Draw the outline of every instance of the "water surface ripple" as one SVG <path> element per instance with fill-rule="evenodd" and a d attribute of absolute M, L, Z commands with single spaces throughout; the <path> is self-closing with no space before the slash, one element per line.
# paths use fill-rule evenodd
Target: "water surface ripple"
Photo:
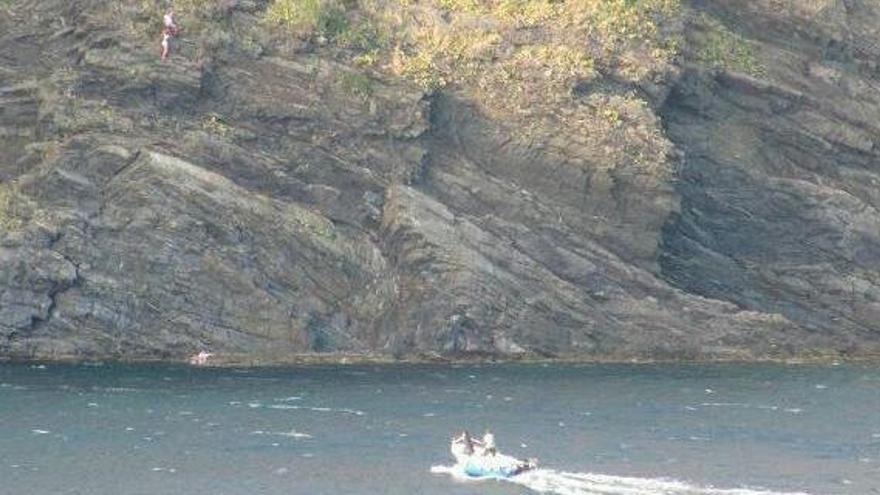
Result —
<path fill-rule="evenodd" d="M 536 493 L 623 495 L 683 494 L 744 495 L 759 493 L 880 494 L 880 368 L 867 366 L 701 365 L 569 365 L 365 366 L 258 369 L 204 369 L 159 365 L 38 365 L 0 364 L 0 494 L 212 494 L 513 494 Z M 516 456 L 539 457 L 542 469 L 514 481 L 461 481 L 453 471 L 447 449 L 450 433 L 464 426 L 478 433 L 491 426 L 501 450 Z"/>

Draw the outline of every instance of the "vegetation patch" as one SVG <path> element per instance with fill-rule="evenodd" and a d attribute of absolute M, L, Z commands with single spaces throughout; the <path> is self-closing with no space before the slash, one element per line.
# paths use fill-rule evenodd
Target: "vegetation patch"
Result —
<path fill-rule="evenodd" d="M 362 73 L 356 72 L 344 72 L 338 81 L 343 91 L 347 94 L 358 98 L 364 101 L 368 100 L 373 93 L 373 89 L 372 82 L 369 77 Z"/>
<path fill-rule="evenodd" d="M 344 6 L 335 0 L 273 0 L 265 12 L 265 17 L 270 23 L 283 27 L 292 32 L 303 34 L 316 34 L 330 40 L 334 40 L 348 29 L 348 21 Z"/>
<path fill-rule="evenodd" d="M 757 57 L 755 48 L 751 43 L 729 29 L 717 19 L 703 13 L 695 18 L 694 23 L 696 28 L 693 35 L 693 41 L 695 48 L 692 54 L 695 62 L 708 67 L 745 73 L 757 77 L 764 76 L 766 69 Z"/>
<path fill-rule="evenodd" d="M 205 131 L 218 136 L 226 137 L 232 133 L 232 128 L 226 120 L 220 115 L 214 112 L 210 112 L 201 119 L 201 127 Z"/>
<path fill-rule="evenodd" d="M 315 236 L 325 241 L 332 241 L 336 239 L 337 235 L 332 222 L 318 213 L 301 208 L 292 208 L 291 212 L 298 225 Z"/>
<path fill-rule="evenodd" d="M 429 90 L 452 85 L 476 92 L 477 99 L 490 110 L 511 113 L 545 109 L 569 98 L 574 85 L 593 80 L 598 72 L 615 73 L 626 79 L 636 81 L 664 67 L 675 56 L 678 45 L 677 38 L 663 30 L 668 20 L 679 15 L 681 9 L 678 0 L 425 0 L 418 2 L 407 0 L 365 0 L 360 4 L 366 19 L 384 32 L 390 33 L 390 58 L 377 62 Z"/>
<path fill-rule="evenodd" d="M 395 73 L 430 91 L 449 86 L 473 92 L 488 110 L 506 113 L 545 109 L 571 97 L 572 89 L 578 83 L 595 79 L 599 72 L 614 74 L 635 82 L 665 68 L 679 48 L 678 31 L 665 27 L 672 26 L 682 11 L 678 0 L 291 0 L 272 0 L 264 14 L 267 21 L 290 35 L 318 37 L 348 54 L 354 62 Z"/>
<path fill-rule="evenodd" d="M 20 229 L 24 225 L 32 206 L 29 200 L 19 192 L 17 187 L 12 183 L 7 182 L 5 183 L 0 183 L 0 232 Z"/>

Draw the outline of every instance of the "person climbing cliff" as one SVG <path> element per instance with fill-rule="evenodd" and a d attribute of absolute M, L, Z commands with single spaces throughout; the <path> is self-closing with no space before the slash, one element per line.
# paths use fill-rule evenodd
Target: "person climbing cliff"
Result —
<path fill-rule="evenodd" d="M 163 25 L 164 25 L 162 33 L 161 50 L 161 60 L 165 61 L 170 53 L 171 40 L 178 35 L 180 29 L 175 19 L 173 9 L 168 9 L 163 18 Z"/>

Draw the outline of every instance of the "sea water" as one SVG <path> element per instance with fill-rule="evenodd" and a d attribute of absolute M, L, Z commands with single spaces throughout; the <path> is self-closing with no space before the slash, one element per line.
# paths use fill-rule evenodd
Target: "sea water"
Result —
<path fill-rule="evenodd" d="M 835 494 L 880 494 L 880 368 L 871 366 L 743 365 L 576 365 L 355 366 L 253 369 L 205 369 L 165 365 L 13 365 L 0 365 L 0 494 L 214 494 L 514 494 L 537 493 L 625 495 L 679 494 L 738 495 L 781 493 Z M 491 427 L 500 451 L 519 457 L 538 457 L 541 469 L 508 480 L 463 480 L 447 451 L 451 435 L 465 427 L 478 435 Z"/>

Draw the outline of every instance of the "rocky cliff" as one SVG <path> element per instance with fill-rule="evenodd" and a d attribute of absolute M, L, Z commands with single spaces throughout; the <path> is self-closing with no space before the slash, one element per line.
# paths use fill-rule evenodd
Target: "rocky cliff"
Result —
<path fill-rule="evenodd" d="M 867 355 L 880 351 L 880 145 L 880 4 L 855 0 L 745 0 L 665 4 L 652 15 L 657 47 L 638 34 L 605 45 L 609 31 L 587 27 L 594 64 L 557 81 L 561 89 L 524 80 L 486 85 L 482 74 L 525 74 L 545 51 L 514 51 L 538 38 L 561 39 L 536 17 L 514 17 L 509 30 L 491 32 L 494 53 L 473 56 L 482 66 L 469 77 L 435 83 L 456 71 L 440 58 L 429 61 L 435 73 L 412 72 L 414 54 L 404 66 L 359 63 L 365 56 L 326 40 L 326 31 L 291 35 L 266 27 L 271 2 L 217 2 L 208 13 L 194 9 L 180 15 L 185 29 L 169 61 L 158 61 L 154 17 L 162 12 L 150 2 L 4 0 L 0 10 L 0 357 L 177 358 L 198 349 L 269 356 L 334 352 L 409 355 L 531 355 L 594 358 L 779 358 L 808 354 Z M 449 27 L 493 19 L 489 12 L 446 5 L 413 13 Z M 367 7 L 345 2 L 346 23 L 367 17 Z M 629 2 L 588 2 L 576 5 L 620 5 L 618 26 L 626 26 Z M 554 82 L 555 66 L 541 65 L 534 73 Z"/>

